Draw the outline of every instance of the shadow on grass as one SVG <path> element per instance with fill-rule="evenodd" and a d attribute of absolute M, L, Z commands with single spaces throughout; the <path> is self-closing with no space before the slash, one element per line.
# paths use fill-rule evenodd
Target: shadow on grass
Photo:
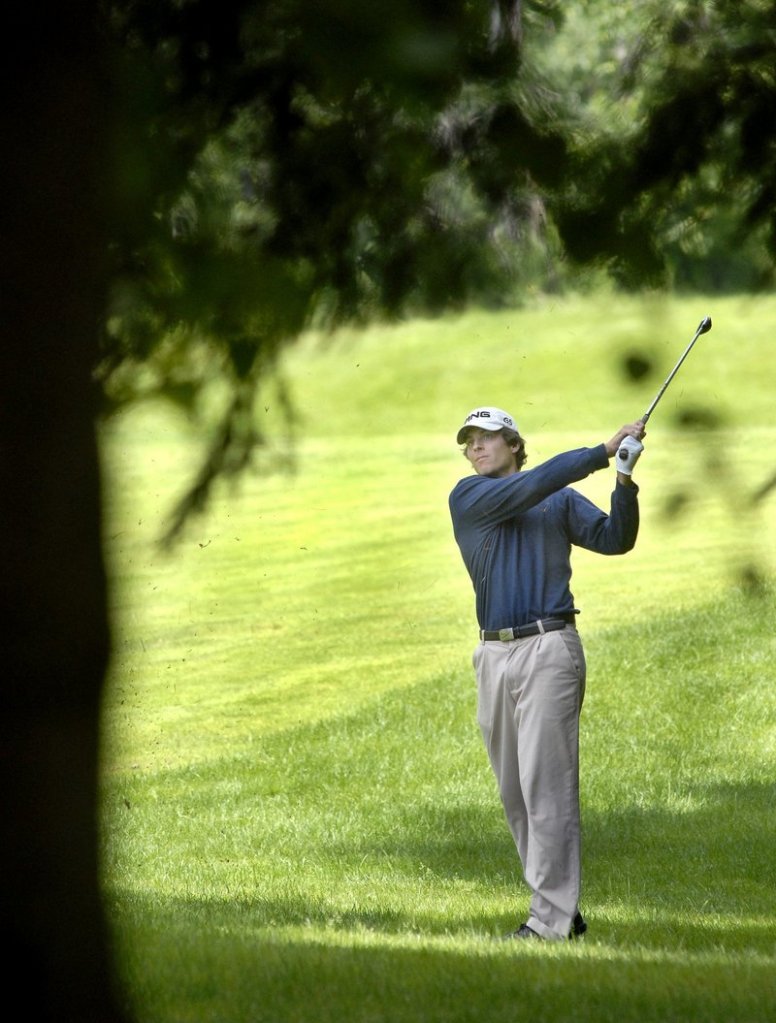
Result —
<path fill-rule="evenodd" d="M 628 953 L 644 950 L 671 955 L 679 951 L 773 956 L 776 951 L 776 793 L 771 785 L 710 785 L 694 791 L 694 809 L 677 812 L 661 806 L 584 813 L 584 884 L 582 905 L 591 927 L 586 942 Z M 366 932 L 389 939 L 444 937 L 487 941 L 512 929 L 525 917 L 529 895 L 520 877 L 518 861 L 495 797 L 491 807 L 469 804 L 442 807 L 416 802 L 402 808 L 386 833 L 373 826 L 368 833 L 315 850 L 316 871 L 309 881 L 303 867 L 284 884 L 276 874 L 265 886 L 257 876 L 254 897 L 233 907 L 258 930 L 302 928 L 344 936 Z M 322 891 L 316 877 L 321 869 L 331 880 L 331 889 Z M 209 901 L 193 899 L 190 906 L 202 914 Z M 220 909 L 229 917 L 228 904 Z"/>
<path fill-rule="evenodd" d="M 594 939 L 669 951 L 682 947 L 773 954 L 776 942 L 776 787 L 752 783 L 736 785 L 710 785 L 693 791 L 694 809 L 673 812 L 661 806 L 584 813 L 584 907 Z M 517 857 L 497 808 L 493 814 L 477 806 L 440 809 L 427 806 L 414 808 L 420 819 L 414 820 L 405 808 L 400 841 L 378 835 L 353 847 L 333 847 L 329 852 L 337 859 L 357 863 L 385 861 L 434 882 L 491 884 L 504 894 L 504 910 L 494 920 L 475 916 L 426 919 L 373 912 L 342 914 L 339 924 L 345 927 L 355 924 L 397 932 L 425 929 L 432 933 L 471 932 L 500 933 L 513 927 L 518 915 L 527 909 L 528 893 L 520 878 Z M 290 915 L 296 923 L 310 919 L 309 907 L 297 906 Z M 277 919 L 289 919 L 287 906 Z M 326 922 L 325 908 L 317 922 Z"/>
<path fill-rule="evenodd" d="M 132 949 L 123 959 L 122 977 L 136 1021 L 160 1023 L 313 1023 L 512 1023 L 516 1020 L 572 1019 L 581 1023 L 723 1023 L 766 1023 L 774 1019 L 776 976 L 773 958 L 745 955 L 735 958 L 718 951 L 697 956 L 681 949 L 663 954 L 643 950 L 617 951 L 594 944 L 551 946 L 538 943 L 468 942 L 463 946 L 449 938 L 383 938 L 358 932 L 345 936 L 313 924 L 272 932 L 251 904 L 172 902 L 161 907 L 140 901 L 133 906 L 134 923 L 125 923 L 124 934 Z M 277 916 L 288 919 L 289 905 L 277 905 Z"/>

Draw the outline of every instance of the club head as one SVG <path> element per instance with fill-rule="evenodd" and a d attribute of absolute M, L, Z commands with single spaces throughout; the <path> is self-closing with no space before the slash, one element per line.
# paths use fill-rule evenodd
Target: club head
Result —
<path fill-rule="evenodd" d="M 699 325 L 697 333 L 698 335 L 703 334 L 707 332 L 711 329 L 712 325 L 711 317 L 707 315 L 701 322 Z"/>

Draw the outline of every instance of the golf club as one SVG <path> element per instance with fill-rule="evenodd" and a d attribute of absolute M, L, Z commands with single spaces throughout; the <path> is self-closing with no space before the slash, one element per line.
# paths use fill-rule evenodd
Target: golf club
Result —
<path fill-rule="evenodd" d="M 646 423 L 657 405 L 660 399 L 700 335 L 709 331 L 712 326 L 712 321 L 710 316 L 706 316 L 700 323 L 691 341 L 665 381 L 649 407 L 641 419 Z"/>
<path fill-rule="evenodd" d="M 711 316 L 705 316 L 699 325 L 691 341 L 665 381 L 647 410 L 642 417 L 642 421 L 646 424 L 662 396 L 674 377 L 700 335 L 709 331 L 712 325 Z M 632 442 L 630 438 L 626 438 L 626 443 L 618 450 L 618 457 L 625 463 L 629 455 L 628 443 Z"/>

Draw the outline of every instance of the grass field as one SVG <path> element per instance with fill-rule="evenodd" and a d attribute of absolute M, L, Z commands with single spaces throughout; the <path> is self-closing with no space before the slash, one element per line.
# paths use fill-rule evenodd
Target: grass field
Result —
<path fill-rule="evenodd" d="M 235 493 L 223 486 L 207 516 L 192 521 L 172 554 L 154 544 L 196 458 L 196 432 L 180 415 L 158 407 L 137 408 L 105 429 L 107 533 L 116 651 L 104 715 L 105 884 L 127 999 L 140 1023 L 252 1023 L 551 1020 L 611 1021 L 776 1021 L 776 717 L 774 603 L 776 493 L 751 499 L 776 470 L 774 322 L 776 299 L 640 300 L 611 297 L 539 302 L 521 311 L 484 312 L 300 341 L 284 364 L 300 417 L 294 474 L 245 475 Z M 451 534 L 446 495 L 467 468 L 454 444 L 455 428 L 473 405 L 490 402 L 511 409 L 528 441 L 529 467 L 566 448 L 598 443 L 642 412 L 705 314 L 714 319 L 654 415 L 638 470 L 643 521 L 637 548 L 625 558 L 606 559 L 576 552 L 573 586 L 590 670 L 582 724 L 585 942 L 515 948 L 493 939 L 522 920 L 528 901 L 477 731 L 470 654 L 475 641 L 471 589 Z M 614 471 L 597 473 L 578 488 L 605 505 Z M 637 350 L 653 363 L 650 376 L 628 383 L 622 365 Z M 259 413 L 270 435 L 282 442 L 283 425 L 269 391 Z M 703 409 L 682 427 L 678 413 Z"/>

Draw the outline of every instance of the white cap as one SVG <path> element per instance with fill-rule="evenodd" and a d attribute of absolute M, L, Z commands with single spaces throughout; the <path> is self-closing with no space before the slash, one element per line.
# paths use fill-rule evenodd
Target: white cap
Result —
<path fill-rule="evenodd" d="M 474 427 L 491 431 L 497 431 L 503 428 L 507 428 L 519 432 L 516 423 L 508 413 L 501 409 L 494 407 L 480 407 L 475 409 L 467 416 L 463 425 L 459 430 L 457 436 L 457 443 L 462 444 L 465 440 L 465 431 L 469 428 Z"/>

